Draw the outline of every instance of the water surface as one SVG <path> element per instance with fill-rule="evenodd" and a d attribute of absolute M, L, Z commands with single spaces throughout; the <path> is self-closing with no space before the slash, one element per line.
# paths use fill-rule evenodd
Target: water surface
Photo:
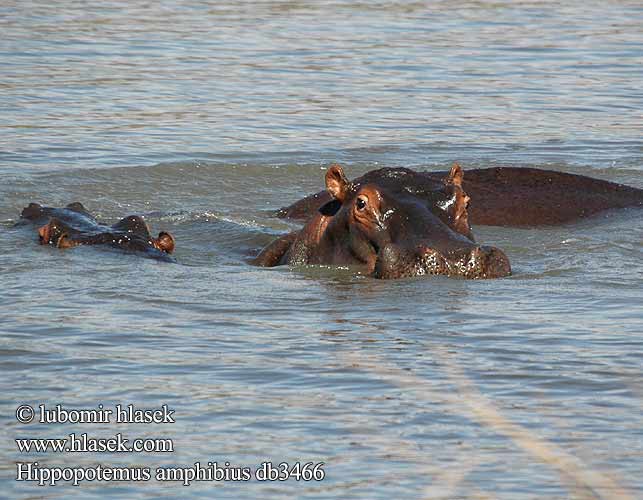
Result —
<path fill-rule="evenodd" d="M 444 171 L 456 159 L 466 168 L 502 165 L 551 168 L 643 187 L 643 10 L 638 2 L 271 2 L 101 2 L 93 6 L 67 0 L 59 2 L 4 2 L 0 8 L 0 271 L 1 457 L 2 491 L 12 498 L 216 498 L 636 498 L 643 495 L 643 313 L 642 222 L 640 209 L 611 213 L 565 227 L 542 229 L 474 228 L 479 240 L 507 250 L 515 272 L 512 278 L 477 282 L 442 278 L 377 281 L 343 269 L 253 269 L 244 259 L 293 225 L 271 217 L 272 211 L 322 187 L 324 169 L 332 160 L 343 163 L 350 178 L 385 165 Z M 323 482 L 173 483 L 91 483 L 42 487 L 14 482 L 16 461 L 56 465 L 122 464 L 155 467 L 215 461 L 253 467 L 263 462 L 326 462 Z M 108 223 L 133 212 L 144 214 L 154 230 L 167 229 L 177 237 L 176 265 L 92 247 L 63 252 L 37 245 L 33 229 L 11 227 L 31 200 L 59 207 L 77 199 Z M 18 404 L 42 404 L 83 408 L 130 403 L 147 408 L 168 404 L 177 411 L 175 425 L 19 425 L 13 415 Z M 19 437 L 63 437 L 71 432 L 174 438 L 174 454 L 20 454 L 12 440 Z"/>

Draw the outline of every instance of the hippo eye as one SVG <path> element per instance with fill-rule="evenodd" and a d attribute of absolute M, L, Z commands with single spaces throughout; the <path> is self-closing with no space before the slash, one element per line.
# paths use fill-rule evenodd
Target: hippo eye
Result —
<path fill-rule="evenodd" d="M 358 197 L 356 200 L 356 206 L 359 211 L 361 211 L 365 209 L 367 204 L 367 199 L 364 198 L 366 197 Z"/>

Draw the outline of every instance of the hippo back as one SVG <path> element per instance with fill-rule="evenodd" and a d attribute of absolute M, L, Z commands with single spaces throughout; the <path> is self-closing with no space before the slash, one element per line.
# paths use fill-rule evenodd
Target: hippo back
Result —
<path fill-rule="evenodd" d="M 564 224 L 597 214 L 605 210 L 632 207 L 643 207 L 643 190 L 586 176 L 533 168 L 513 167 L 495 167 L 491 168 L 466 170 L 462 186 L 471 200 L 468 209 L 468 220 L 473 225 L 490 225 L 512 227 L 531 227 Z M 373 182 L 386 187 L 389 191 L 411 193 L 426 202 L 433 193 L 432 188 L 444 178 L 447 172 L 415 172 L 408 169 L 385 169 L 373 170 L 352 182 L 357 185 Z M 326 191 L 320 191 L 279 210 L 276 215 L 282 218 L 305 220 L 313 216 L 317 210 L 332 198 Z"/>

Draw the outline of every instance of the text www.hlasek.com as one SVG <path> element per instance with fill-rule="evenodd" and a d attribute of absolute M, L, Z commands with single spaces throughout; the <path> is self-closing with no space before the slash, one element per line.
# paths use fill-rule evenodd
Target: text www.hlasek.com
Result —
<path fill-rule="evenodd" d="M 173 441 L 169 439 L 156 438 L 140 439 L 134 439 L 130 445 L 128 440 L 119 433 L 110 438 L 93 438 L 84 433 L 78 436 L 73 432 L 68 438 L 46 439 L 15 439 L 18 451 L 22 453 L 37 452 L 42 453 L 46 452 L 63 453 L 101 452 L 148 453 L 158 452 L 165 453 L 174 451 Z"/>

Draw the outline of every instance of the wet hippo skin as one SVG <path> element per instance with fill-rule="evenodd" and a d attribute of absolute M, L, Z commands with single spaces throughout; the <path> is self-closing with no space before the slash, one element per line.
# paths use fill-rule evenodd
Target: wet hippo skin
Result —
<path fill-rule="evenodd" d="M 467 170 L 462 188 L 472 200 L 468 207 L 468 221 L 474 225 L 489 225 L 511 227 L 534 227 L 570 223 L 599 213 L 606 210 L 630 207 L 643 207 L 643 190 L 623 185 L 579 175 L 532 168 L 506 167 Z M 445 176 L 446 172 L 417 172 L 404 168 L 384 168 L 372 171 L 354 180 L 353 184 L 360 185 L 370 182 L 377 182 L 393 192 L 412 191 L 422 197 L 432 181 L 438 181 Z M 307 219 L 332 198 L 327 192 L 319 192 L 280 210 L 278 216 L 286 218 Z"/>
<path fill-rule="evenodd" d="M 173 236 L 166 232 L 160 232 L 157 238 L 151 236 L 149 228 L 143 217 L 135 215 L 126 217 L 111 226 L 99 223 L 85 208 L 81 203 L 75 202 L 63 208 L 44 207 L 36 203 L 31 203 L 22 211 L 20 224 L 31 223 L 37 225 L 40 244 L 55 246 L 59 248 L 69 248 L 82 245 L 105 245 L 131 252 L 141 252 L 150 257 L 165 260 L 169 259 L 168 255 L 174 251 L 175 243 Z"/>
<path fill-rule="evenodd" d="M 319 194 L 306 199 L 285 216 L 312 214 L 302 229 L 281 237 L 266 247 L 254 260 L 255 265 L 265 266 L 313 264 L 347 266 L 360 266 L 366 274 L 379 278 L 396 278 L 429 275 L 442 275 L 469 278 L 494 278 L 511 274 L 510 262 L 503 252 L 495 247 L 477 245 L 469 226 L 467 208 L 470 198 L 463 188 L 463 170 L 456 164 L 444 177 L 422 176 L 412 186 L 407 183 L 412 171 L 405 169 L 386 169 L 360 177 L 359 182 L 348 182 L 340 165 L 332 165 L 326 173 L 327 196 Z"/>

